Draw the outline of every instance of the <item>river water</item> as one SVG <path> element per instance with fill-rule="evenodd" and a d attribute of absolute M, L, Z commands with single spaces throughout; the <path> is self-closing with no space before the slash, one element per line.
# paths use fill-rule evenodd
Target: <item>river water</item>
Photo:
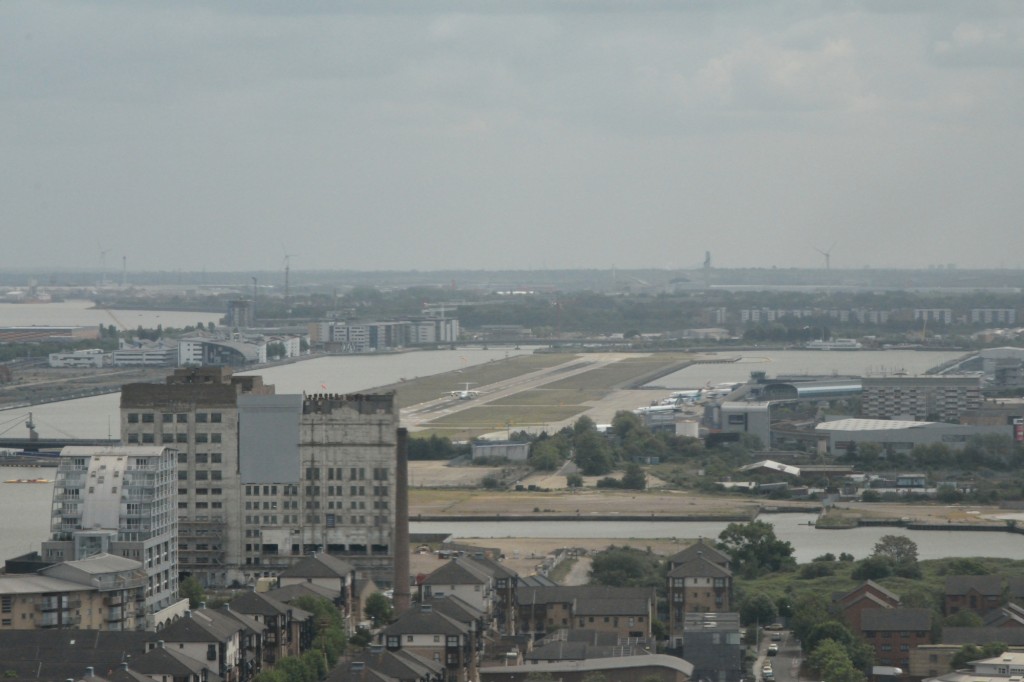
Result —
<path fill-rule="evenodd" d="M 884 535 L 894 534 L 906 536 L 918 544 L 919 559 L 935 559 L 949 557 L 954 550 L 957 556 L 992 557 L 1024 559 L 1024 535 L 996 532 L 940 531 L 914 531 L 890 527 L 868 527 L 845 530 L 820 530 L 808 525 L 818 518 L 816 514 L 788 514 L 762 514 L 759 519 L 772 524 L 778 538 L 792 543 L 798 562 L 807 562 L 826 553 L 839 554 L 846 551 L 858 559 L 869 557 L 876 542 Z M 725 522 L 696 522 L 620 521 L 605 520 L 504 522 L 412 522 L 410 528 L 413 533 L 450 533 L 460 538 L 495 538 L 495 545 L 500 546 L 500 538 L 519 537 L 548 538 L 566 538 L 566 544 L 571 545 L 574 538 L 606 538 L 617 543 L 643 547 L 644 539 L 695 539 L 700 537 L 715 538 L 729 525 Z"/>
<path fill-rule="evenodd" d="M 818 530 L 808 525 L 817 517 L 813 514 L 766 514 L 759 518 L 773 524 L 778 537 L 793 544 L 797 561 L 806 562 L 825 553 L 849 552 L 859 559 L 870 555 L 874 545 L 883 535 L 896 534 L 908 536 L 917 543 L 921 560 L 948 557 L 953 549 L 960 556 L 995 557 L 1024 559 L 1024 535 L 997 532 L 933 531 L 909 531 L 899 528 L 870 527 L 845 530 Z M 568 538 L 565 543 L 570 546 L 575 538 L 596 538 L 642 547 L 645 539 L 671 538 L 694 539 L 701 537 L 716 538 L 726 526 L 726 522 L 628 522 L 611 520 L 499 522 L 412 522 L 410 528 L 412 533 L 447 533 L 462 538 L 494 538 L 498 546 L 502 537 Z M 53 484 L 22 484 L 0 483 L 0 560 L 38 549 L 41 542 L 48 534 Z M 39 478 L 54 479 L 55 468 L 0 468 L 0 480 Z"/>
<path fill-rule="evenodd" d="M 70 300 L 60 302 L 41 304 L 32 303 L 18 304 L 0 304 L 0 326 L 57 326 L 70 325 L 85 326 L 119 324 L 128 329 L 135 329 L 140 325 L 144 328 L 154 328 L 158 326 L 179 328 L 212 322 L 217 323 L 225 314 L 220 313 L 138 310 L 118 310 L 94 309 L 92 301 L 80 300 Z"/>

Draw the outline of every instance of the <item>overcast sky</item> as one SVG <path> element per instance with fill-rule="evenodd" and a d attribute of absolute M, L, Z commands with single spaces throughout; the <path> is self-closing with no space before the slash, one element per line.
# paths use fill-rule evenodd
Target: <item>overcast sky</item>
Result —
<path fill-rule="evenodd" d="M 89 268 L 119 270 L 124 255 L 130 270 L 278 270 L 289 252 L 293 269 L 492 269 L 694 267 L 711 250 L 716 267 L 822 267 L 830 246 L 832 267 L 1021 267 L 1024 233 L 1024 3 L 1019 0 L 636 1 L 182 2 L 4 0 L 0 8 L 0 267 L 48 266 Z"/>

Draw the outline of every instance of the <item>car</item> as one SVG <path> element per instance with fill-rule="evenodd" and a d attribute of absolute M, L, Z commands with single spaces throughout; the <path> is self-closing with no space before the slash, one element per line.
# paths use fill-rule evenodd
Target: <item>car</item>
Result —
<path fill-rule="evenodd" d="M 774 673 L 771 667 L 766 666 L 762 670 L 762 679 L 770 681 L 775 679 L 774 677 Z"/>
<path fill-rule="evenodd" d="M 763 630 L 774 631 L 783 630 L 784 626 L 780 623 L 773 623 L 764 626 Z"/>
<path fill-rule="evenodd" d="M 769 656 L 775 656 L 778 654 L 779 648 L 777 644 L 773 643 L 768 647 L 767 654 Z"/>
<path fill-rule="evenodd" d="M 777 631 L 772 633 L 771 637 L 771 641 L 774 642 L 780 642 L 782 639 L 782 633 Z"/>

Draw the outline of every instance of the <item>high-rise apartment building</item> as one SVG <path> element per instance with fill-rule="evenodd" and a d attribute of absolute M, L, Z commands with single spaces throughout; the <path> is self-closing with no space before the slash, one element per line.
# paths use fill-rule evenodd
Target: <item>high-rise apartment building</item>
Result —
<path fill-rule="evenodd" d="M 43 558 L 52 562 L 77 561 L 105 553 L 127 558 L 141 563 L 146 576 L 143 610 L 150 622 L 154 616 L 177 601 L 177 518 L 175 513 L 176 491 L 174 477 L 176 453 L 171 447 L 151 445 L 115 447 L 65 447 L 60 454 L 54 489 L 51 522 L 51 538 L 42 545 Z"/>

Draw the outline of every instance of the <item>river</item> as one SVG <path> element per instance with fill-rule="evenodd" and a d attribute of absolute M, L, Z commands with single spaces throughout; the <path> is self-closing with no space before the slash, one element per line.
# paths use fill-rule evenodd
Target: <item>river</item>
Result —
<path fill-rule="evenodd" d="M 874 545 L 884 534 L 905 535 L 917 543 L 920 560 L 948 557 L 953 547 L 959 556 L 995 557 L 1024 559 L 1024 535 L 997 532 L 937 531 L 910 531 L 900 528 L 870 527 L 845 530 L 818 530 L 808 525 L 816 514 L 763 514 L 760 519 L 773 524 L 778 537 L 793 544 L 797 561 L 806 562 L 825 553 L 849 552 L 859 559 L 870 555 Z M 565 543 L 572 544 L 572 538 L 605 538 L 618 544 L 642 544 L 644 539 L 672 538 L 693 539 L 700 537 L 716 538 L 726 526 L 726 522 L 628 522 L 605 520 L 505 522 L 412 522 L 409 527 L 413 533 L 449 533 L 461 538 L 493 538 L 497 539 L 511 537 L 568 538 Z M 16 484 L 0 483 L 0 519 L 4 519 L 0 539 L 0 560 L 38 549 L 41 542 L 48 534 L 53 484 Z M 41 468 L 0 468 L 0 479 L 54 478 L 55 469 Z"/>
<path fill-rule="evenodd" d="M 166 328 L 181 328 L 199 323 L 219 322 L 225 313 L 192 312 L 149 310 L 110 310 L 93 308 L 93 301 L 81 300 L 69 300 L 51 303 L 0 304 L 0 326 L 66 326 L 120 325 L 127 329 L 144 328 L 155 328 L 160 325 Z"/>

